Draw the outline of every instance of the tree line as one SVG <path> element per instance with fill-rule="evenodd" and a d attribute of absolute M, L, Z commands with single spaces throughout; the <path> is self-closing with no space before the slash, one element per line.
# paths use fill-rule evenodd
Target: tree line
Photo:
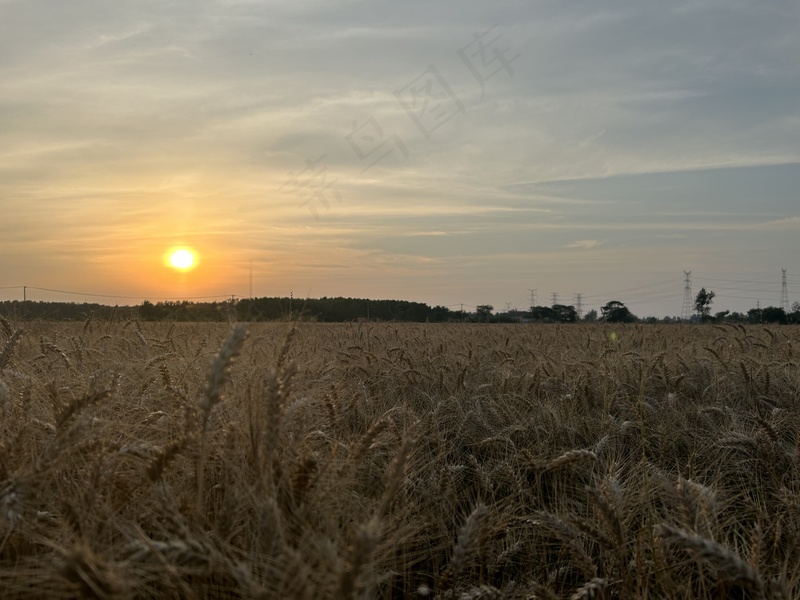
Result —
<path fill-rule="evenodd" d="M 260 321 L 301 320 L 323 322 L 373 321 L 422 322 L 553 323 L 597 322 L 620 323 L 647 322 L 681 322 L 678 317 L 650 317 L 642 319 L 633 314 L 620 300 L 609 301 L 598 310 L 591 310 L 580 316 L 573 305 L 534 306 L 525 311 L 513 310 L 496 313 L 492 305 L 478 305 L 474 311 L 454 310 L 444 306 L 430 306 L 424 303 L 399 300 L 376 300 L 340 297 L 326 297 L 314 299 L 296 299 L 292 297 L 265 297 L 258 298 L 208 302 L 174 301 L 151 302 L 146 300 L 138 306 L 108 306 L 103 304 L 38 301 L 0 301 L 0 315 L 21 319 L 62 320 L 85 320 L 92 317 L 101 320 L 181 321 L 190 322 Z M 784 323 L 800 323 L 800 303 L 795 302 L 790 313 L 778 307 L 752 308 L 746 313 L 723 311 L 712 314 L 711 306 L 716 293 L 702 289 L 696 296 L 691 322 Z"/>

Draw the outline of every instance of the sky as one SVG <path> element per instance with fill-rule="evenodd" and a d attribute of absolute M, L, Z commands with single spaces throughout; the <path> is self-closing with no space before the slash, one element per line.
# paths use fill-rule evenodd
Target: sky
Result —
<path fill-rule="evenodd" d="M 136 0 L 0 0 L 0 299 L 27 299 L 130 304 L 163 299 L 265 296 L 341 296 L 412 300 L 437 305 L 528 309 L 534 289 L 536 304 L 574 304 L 579 293 L 584 311 L 621 299 L 637 316 L 681 315 L 685 271 L 691 271 L 693 296 L 702 286 L 717 293 L 711 311 L 780 304 L 782 269 L 786 269 L 790 303 L 800 299 L 800 3 L 793 0 L 678 0 L 667 2 L 536 0 L 266 0 Z M 195 249 L 198 265 L 185 273 L 164 265 L 164 253 L 177 245 Z"/>

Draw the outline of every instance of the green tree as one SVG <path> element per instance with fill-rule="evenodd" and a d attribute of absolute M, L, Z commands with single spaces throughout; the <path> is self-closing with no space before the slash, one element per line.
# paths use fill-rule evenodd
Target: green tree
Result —
<path fill-rule="evenodd" d="M 593 309 L 591 309 L 591 310 L 587 312 L 585 316 L 583 318 L 584 321 L 589 322 L 593 322 L 597 320 L 598 316 L 597 310 Z"/>
<path fill-rule="evenodd" d="M 488 322 L 489 319 L 493 310 L 493 305 L 480 305 L 476 307 L 477 320 L 481 322 Z"/>
<path fill-rule="evenodd" d="M 431 313 L 430 320 L 434 322 L 446 322 L 451 316 L 451 312 L 448 307 L 436 305 L 431 309 Z"/>
<path fill-rule="evenodd" d="M 603 321 L 614 323 L 627 322 L 635 322 L 636 318 L 622 302 L 615 300 L 609 302 L 601 308 L 602 318 Z"/>
<path fill-rule="evenodd" d="M 785 323 L 787 320 L 786 312 L 782 308 L 771 306 L 763 309 L 761 313 L 761 322 L 766 323 Z"/>
<path fill-rule="evenodd" d="M 789 323 L 793 323 L 797 324 L 800 323 L 800 302 L 794 302 L 792 305 L 792 312 L 787 316 L 787 320 Z"/>
<path fill-rule="evenodd" d="M 711 291 L 707 291 L 703 287 L 695 298 L 695 310 L 703 322 L 705 322 L 711 319 L 710 313 L 711 309 L 711 305 L 715 296 L 715 292 Z"/>
<path fill-rule="evenodd" d="M 747 313 L 747 321 L 751 323 L 762 323 L 762 317 L 763 309 L 759 308 L 750 308 Z"/>
<path fill-rule="evenodd" d="M 552 308 L 545 306 L 536 306 L 531 308 L 530 317 L 532 321 L 543 322 L 554 322 L 557 320 L 557 316 L 555 312 Z"/>
<path fill-rule="evenodd" d="M 567 305 L 553 304 L 552 308 L 557 320 L 561 322 L 570 323 L 576 322 L 578 318 L 575 306 Z"/>

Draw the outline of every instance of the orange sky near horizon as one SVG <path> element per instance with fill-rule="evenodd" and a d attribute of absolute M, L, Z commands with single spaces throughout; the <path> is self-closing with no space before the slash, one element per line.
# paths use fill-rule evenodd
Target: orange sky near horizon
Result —
<path fill-rule="evenodd" d="M 716 288 L 715 309 L 741 310 L 779 302 L 781 268 L 788 268 L 790 300 L 800 298 L 800 210 L 796 191 L 800 188 L 800 8 L 783 0 L 756 9 L 743 2 L 635 3 L 613 0 L 601 3 L 518 2 L 465 3 L 461 0 L 403 3 L 234 1 L 105 3 L 88 0 L 0 0 L 0 298 L 41 300 L 134 303 L 164 299 L 245 297 L 254 296 L 342 296 L 527 309 L 534 289 L 539 304 L 582 302 L 585 310 L 622 299 L 636 315 L 677 315 L 681 310 L 684 270 L 693 270 L 695 287 Z M 191 246 L 199 255 L 198 267 L 182 273 L 163 264 L 168 247 Z"/>

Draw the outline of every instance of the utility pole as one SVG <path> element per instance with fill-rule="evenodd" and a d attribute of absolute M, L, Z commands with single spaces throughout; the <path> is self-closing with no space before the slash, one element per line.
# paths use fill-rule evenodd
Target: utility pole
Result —
<path fill-rule="evenodd" d="M 27 300 L 27 296 L 26 292 L 27 290 L 27 286 L 23 286 L 23 301 L 25 301 Z"/>
<path fill-rule="evenodd" d="M 582 317 L 582 294 L 577 292 L 576 297 L 576 312 L 579 319 L 583 318 Z"/>
<path fill-rule="evenodd" d="M 790 309 L 787 286 L 787 269 L 782 267 L 782 282 L 780 302 L 780 308 L 784 310 L 785 313 L 789 313 Z"/>
<path fill-rule="evenodd" d="M 249 297 L 252 301 L 253 297 L 253 261 L 254 260 L 250 259 L 249 270 Z"/>
<path fill-rule="evenodd" d="M 463 324 L 464 320 L 464 316 L 463 303 L 460 304 L 461 310 L 460 308 L 461 317 L 461 321 Z"/>
<path fill-rule="evenodd" d="M 691 283 L 691 271 L 684 271 L 685 278 L 684 279 L 684 295 L 681 316 L 681 321 L 689 321 L 691 317 L 693 301 Z"/>

